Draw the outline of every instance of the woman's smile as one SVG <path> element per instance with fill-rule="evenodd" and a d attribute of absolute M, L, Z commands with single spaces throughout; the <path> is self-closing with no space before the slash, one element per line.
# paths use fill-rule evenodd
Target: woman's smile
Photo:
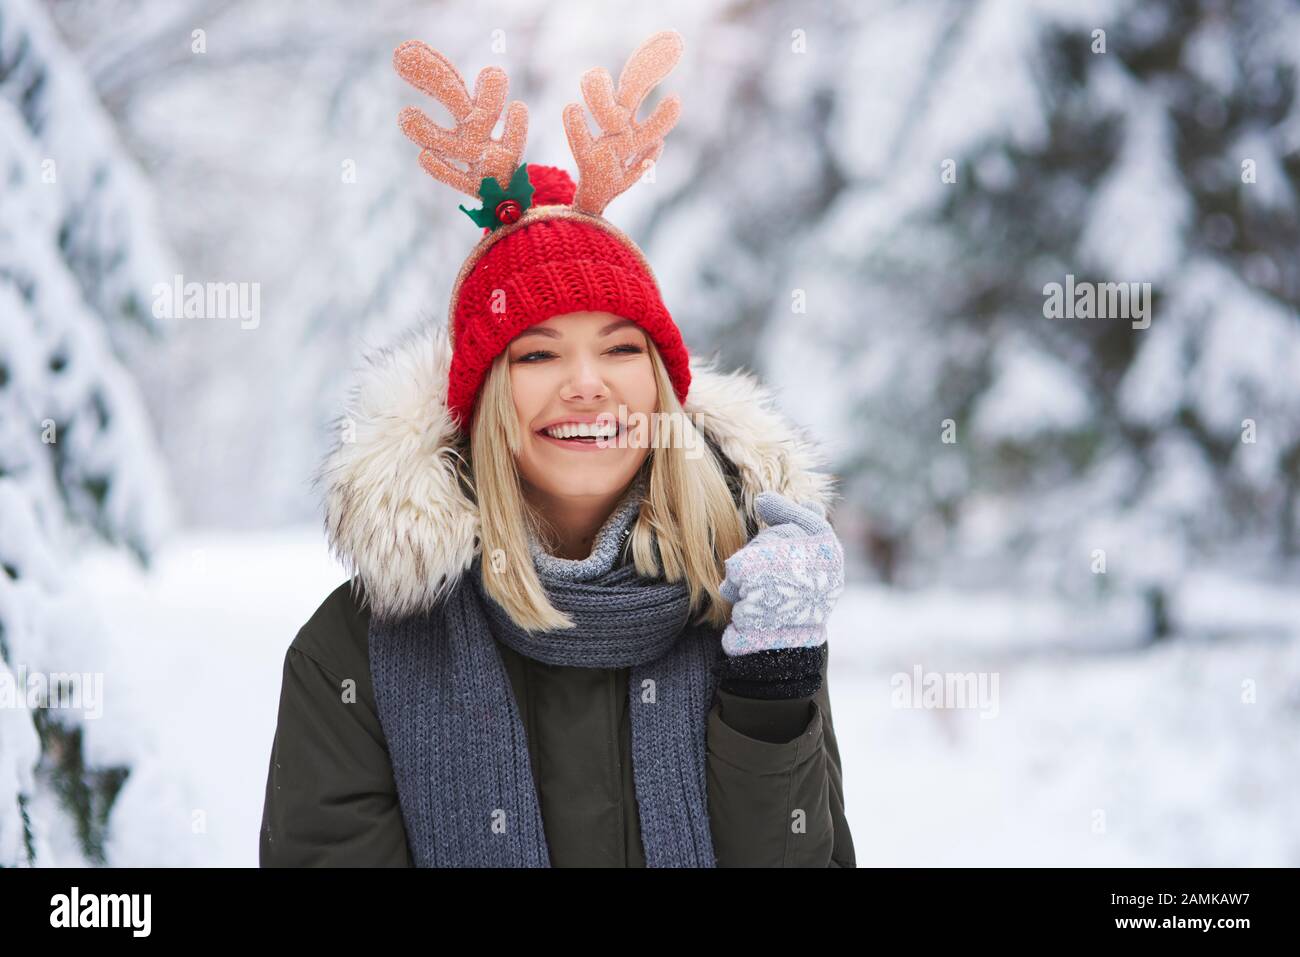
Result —
<path fill-rule="evenodd" d="M 596 451 L 622 448 L 624 444 L 620 440 L 624 434 L 624 430 L 621 426 L 613 436 L 586 436 L 576 435 L 562 438 L 553 436 L 542 430 L 538 430 L 534 433 L 546 442 L 571 451 Z"/>
<path fill-rule="evenodd" d="M 572 450 L 584 451 L 625 447 L 626 443 L 622 441 L 627 432 L 627 423 L 619 420 L 616 412 L 603 412 L 597 415 L 583 414 L 555 421 L 535 430 L 535 434 L 553 443 Z"/>

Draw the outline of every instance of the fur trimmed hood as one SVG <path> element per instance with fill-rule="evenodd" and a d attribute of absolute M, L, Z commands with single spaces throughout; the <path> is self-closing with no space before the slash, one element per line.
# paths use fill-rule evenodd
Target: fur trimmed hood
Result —
<path fill-rule="evenodd" d="M 397 617 L 428 611 L 470 567 L 480 548 L 478 506 L 458 478 L 459 434 L 445 401 L 451 350 L 445 326 L 429 321 L 414 327 L 393 344 L 367 355 L 335 434 L 339 438 L 315 474 L 315 485 L 323 490 L 326 534 L 332 553 L 363 583 L 366 602 L 377 615 Z M 777 412 L 772 395 L 750 372 L 717 372 L 712 359 L 690 358 L 692 380 L 685 409 L 699 423 L 706 437 L 729 462 L 737 480 L 738 499 L 753 529 L 760 526 L 753 503 L 760 492 L 773 489 L 796 500 L 817 502 L 830 514 L 834 494 L 831 477 L 822 470 L 822 453 L 808 434 Z"/>

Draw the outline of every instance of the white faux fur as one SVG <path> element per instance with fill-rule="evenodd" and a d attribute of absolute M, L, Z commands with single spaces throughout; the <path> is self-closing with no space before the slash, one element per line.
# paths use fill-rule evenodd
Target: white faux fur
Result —
<path fill-rule="evenodd" d="M 478 550 L 478 507 L 461 489 L 457 476 L 457 432 L 445 403 L 450 350 L 445 326 L 429 321 L 414 328 L 393 345 L 367 356 L 338 429 L 339 440 L 319 469 L 315 480 L 324 491 L 326 533 L 333 553 L 363 583 L 366 599 L 375 614 L 397 617 L 424 611 L 436 604 L 470 566 Z M 831 477 L 820 470 L 823 456 L 811 439 L 776 411 L 771 393 L 748 372 L 719 373 L 713 360 L 691 357 L 692 380 L 685 408 L 740 471 L 744 508 L 754 517 L 754 499 L 763 490 L 775 490 L 798 501 L 814 501 L 829 513 L 834 495 Z"/>

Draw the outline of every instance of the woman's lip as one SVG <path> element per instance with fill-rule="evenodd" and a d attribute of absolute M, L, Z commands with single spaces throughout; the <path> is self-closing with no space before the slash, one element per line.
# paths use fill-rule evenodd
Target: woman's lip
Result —
<path fill-rule="evenodd" d="M 615 421 L 611 423 L 582 423 L 585 424 L 613 424 L 616 428 L 616 434 L 611 438 L 617 438 L 625 434 L 627 430 L 626 423 Z M 539 435 L 550 437 L 545 430 L 555 426 L 547 426 L 534 431 Z"/>
<path fill-rule="evenodd" d="M 542 427 L 534 431 L 544 435 L 546 429 L 554 428 L 561 424 L 570 425 L 605 425 L 612 424 L 616 427 L 618 435 L 626 431 L 626 423 L 615 420 L 602 419 L 598 422 L 586 422 L 582 423 L 574 422 L 559 423 Z"/>
<path fill-rule="evenodd" d="M 538 431 L 536 435 L 551 443 L 566 449 L 585 452 L 606 450 L 619 447 L 618 445 L 607 443 L 603 446 L 598 442 L 583 443 L 553 438 L 544 432 Z"/>

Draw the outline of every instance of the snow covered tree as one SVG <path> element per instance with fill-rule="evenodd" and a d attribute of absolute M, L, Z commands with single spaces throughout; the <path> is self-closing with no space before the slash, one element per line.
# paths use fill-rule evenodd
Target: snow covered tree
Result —
<path fill-rule="evenodd" d="M 105 673 L 111 693 L 113 667 L 129 667 L 129 662 L 104 662 L 96 646 L 102 634 L 67 566 L 87 538 L 110 542 L 144 560 L 171 520 L 162 463 L 139 394 L 115 354 L 114 339 L 151 326 L 150 287 L 172 272 L 153 223 L 150 198 L 86 79 L 39 7 L 29 0 L 6 0 L 0 7 L 0 699 L 0 866 L 104 864 L 104 838 L 113 801 L 130 772 L 129 730 L 113 726 L 112 713 L 86 715 L 88 673 Z"/>
<path fill-rule="evenodd" d="M 161 353 L 150 343 L 126 357 L 150 403 L 187 521 L 251 527 L 312 520 L 318 507 L 307 477 L 330 441 L 349 375 L 365 347 L 445 307 L 455 266 L 477 238 L 473 226 L 424 173 L 396 124 L 396 113 L 414 94 L 391 69 L 395 43 L 422 30 L 427 11 L 410 2 L 390 2 L 360 15 L 353 4 L 319 3 L 306 21 L 300 9 L 249 2 L 127 3 L 62 0 L 50 4 L 100 95 L 113 106 L 136 154 L 148 157 L 151 181 L 159 195 L 185 198 L 170 205 L 167 227 L 187 280 L 257 283 L 264 316 L 255 327 L 217 320 L 176 323 Z M 439 40 L 467 60 L 467 72 L 497 57 L 486 32 L 470 18 L 448 18 Z M 511 24 L 505 42 L 511 52 L 529 49 Z M 553 136 L 564 141 L 557 107 Z M 529 94 L 517 84 L 511 96 Z"/>
<path fill-rule="evenodd" d="M 1164 592 L 1197 557 L 1232 547 L 1295 557 L 1300 450 L 1300 281 L 1297 266 L 1300 103 L 1296 97 L 1298 10 L 1288 3 L 1187 2 L 1164 4 L 952 3 L 884 5 L 834 53 L 843 82 L 831 98 L 845 110 L 835 138 L 850 182 L 792 257 L 821 313 L 777 318 L 764 351 L 789 368 L 838 355 L 828 375 L 848 388 L 825 409 L 828 434 L 848 435 L 843 458 L 849 497 L 869 514 L 880 567 L 907 581 L 946 577 L 1053 585 L 1077 599 L 1119 591 L 1146 596 L 1152 637 L 1166 630 Z M 1067 283 L 1150 283 L 1149 325 L 1121 318 L 1047 318 L 1047 288 Z"/>

